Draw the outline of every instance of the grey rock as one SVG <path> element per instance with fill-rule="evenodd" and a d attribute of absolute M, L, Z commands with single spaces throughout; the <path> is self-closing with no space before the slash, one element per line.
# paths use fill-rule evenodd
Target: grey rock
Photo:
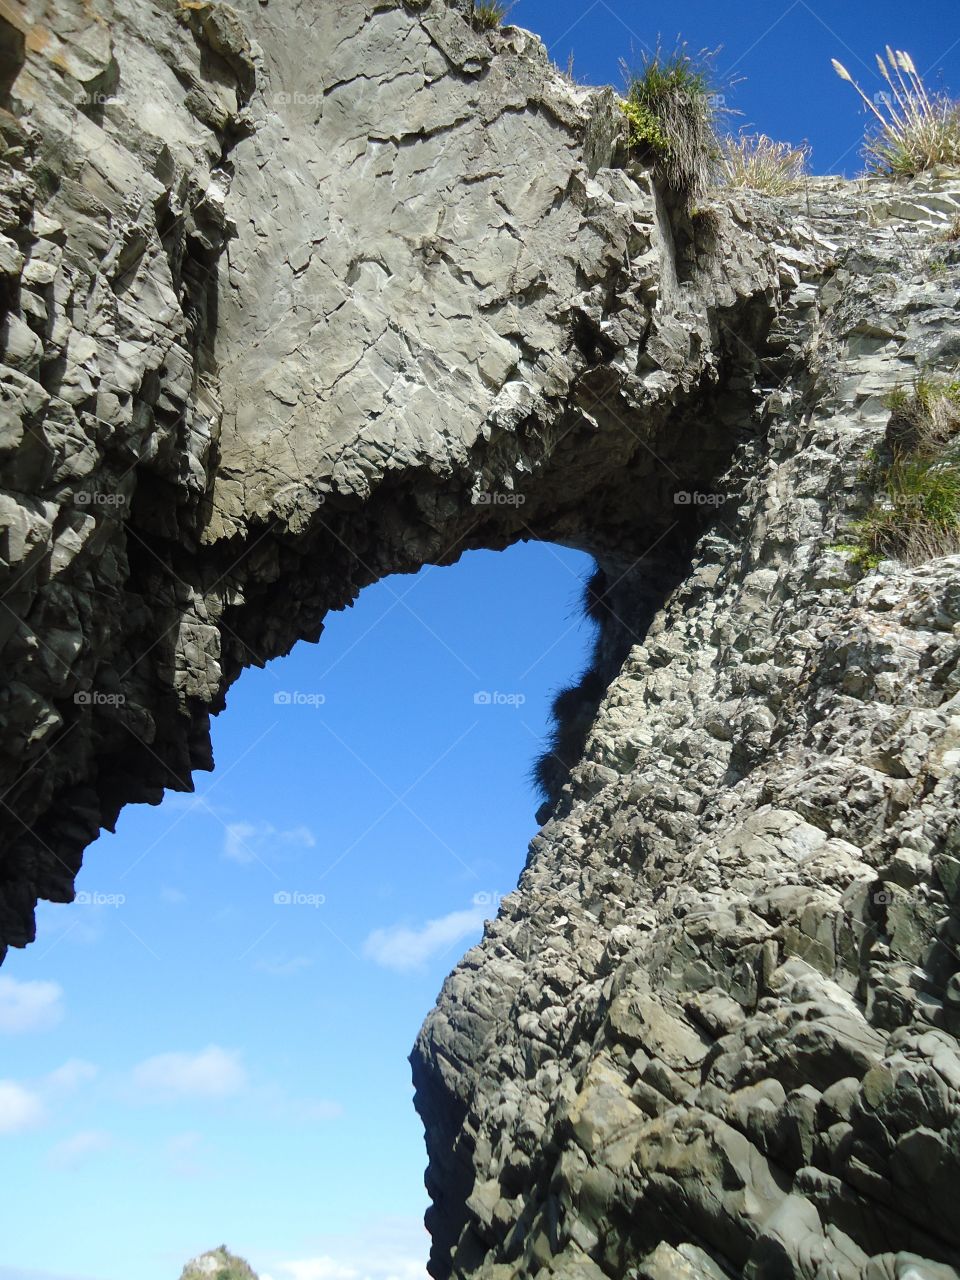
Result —
<path fill-rule="evenodd" d="M 45 6 L 42 42 L 0 17 L 0 135 L 0 610 L 3 831 L 0 949 L 31 941 L 36 900 L 70 901 L 84 849 L 127 803 L 190 788 L 192 771 L 212 767 L 208 721 L 241 671 L 321 635 L 324 617 L 382 576 L 533 536 L 591 550 L 609 584 L 598 647 L 519 887 L 446 983 L 412 1053 L 416 1098 L 427 1131 L 433 1276 L 504 1280 L 530 1276 L 937 1280 L 957 1275 L 960 1174 L 960 836 L 960 556 L 861 571 L 842 548 L 865 503 L 862 461 L 887 430 L 884 394 L 922 369 L 945 374 L 955 360 L 956 267 L 934 286 L 925 271 L 931 241 L 960 209 L 960 175 L 937 172 L 909 185 L 820 179 L 791 199 L 716 194 L 713 220 L 689 219 L 627 154 L 615 95 L 570 84 L 529 32 L 473 30 L 464 4 L 362 0 L 307 7 L 299 0 L 170 6 L 102 0 L 100 23 L 83 0 Z"/>

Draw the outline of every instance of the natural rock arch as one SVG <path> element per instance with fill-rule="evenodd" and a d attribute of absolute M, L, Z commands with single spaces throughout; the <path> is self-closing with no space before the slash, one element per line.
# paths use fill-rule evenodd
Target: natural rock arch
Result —
<path fill-rule="evenodd" d="M 2 774 L 6 862 L 0 919 L 5 943 L 28 942 L 35 897 L 68 900 L 83 846 L 131 800 L 158 800 L 164 787 L 188 788 L 192 769 L 210 767 L 207 720 L 240 670 L 319 634 L 323 617 L 377 577 L 530 536 L 573 542 L 608 562 L 614 579 L 639 560 L 650 560 L 654 584 L 690 540 L 692 510 L 674 505 L 675 490 L 706 488 L 730 458 L 746 416 L 752 345 L 770 310 L 771 270 L 711 256 L 695 283 L 678 284 L 673 230 L 647 177 L 602 168 L 619 146 L 611 94 L 572 88 L 552 68 L 539 45 L 521 32 L 482 38 L 448 7 L 350 3 L 310 13 L 277 1 L 246 16 L 259 48 L 230 9 L 202 4 L 157 12 L 144 2 L 90 21 L 81 5 L 25 11 L 28 58 L 12 94 L 29 136 L 7 176 L 22 200 L 9 231 L 20 249 L 27 317 L 43 312 L 44 345 L 14 311 L 8 319 L 11 403 L 19 422 L 8 449 L 7 762 Z"/>
<path fill-rule="evenodd" d="M 613 95 L 569 85 L 525 32 L 476 33 L 455 4 L 360 0 L 223 5 L 24 0 L 0 19 L 2 81 L 15 114 L 0 114 L 2 327 L 3 717 L 0 924 L 3 945 L 29 942 L 36 897 L 68 901 L 83 848 L 130 800 L 155 800 L 209 764 L 208 718 L 241 668 L 319 634 L 325 613 L 380 576 L 535 535 L 592 551 L 614 587 L 601 650 L 603 706 L 530 854 L 519 888 L 446 984 L 413 1052 L 417 1102 L 427 1127 L 434 1276 L 757 1277 L 953 1277 L 960 1244 L 953 1206 L 960 1181 L 957 904 L 958 599 L 956 558 L 862 577 L 838 543 L 864 502 L 863 455 L 885 437 L 884 391 L 955 361 L 951 284 L 928 280 L 929 240 L 960 207 L 960 185 L 948 174 L 906 190 L 821 180 L 792 202 L 727 198 L 712 218 L 687 218 L 626 158 Z"/>

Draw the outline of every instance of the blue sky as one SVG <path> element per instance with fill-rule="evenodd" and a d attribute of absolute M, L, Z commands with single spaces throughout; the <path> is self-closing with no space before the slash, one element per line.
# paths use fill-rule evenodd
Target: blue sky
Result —
<path fill-rule="evenodd" d="M 7 1187 L 3 1212 L 17 1229 L 4 1231 L 2 1280 L 25 1277 L 21 1268 L 98 1280 L 174 1280 L 187 1257 L 224 1239 L 275 1280 L 382 1280 L 423 1275 L 423 1146 L 405 1057 L 444 977 L 516 882 L 534 826 L 535 797 L 525 776 L 544 735 L 551 694 L 584 663 L 592 632 L 575 607 L 590 558 L 552 545 L 523 544 L 503 553 L 471 552 L 456 566 L 385 581 L 364 592 L 354 608 L 332 616 L 320 643 L 243 676 L 214 727 L 215 773 L 197 775 L 197 793 L 123 811 L 116 836 L 104 835 L 87 853 L 76 904 L 40 907 L 38 941 L 0 969 L 0 1029 L 5 1054 L 0 1095 L 0 1148 L 16 1158 L 18 1175 Z M 56 1200 L 57 1232 L 49 1232 L 50 1199 Z"/>
<path fill-rule="evenodd" d="M 873 56 L 887 44 L 908 50 L 931 88 L 941 85 L 955 91 L 960 83 L 960 17 L 955 0 L 924 0 L 911 6 L 895 0 L 739 0 L 736 5 L 700 0 L 517 0 L 509 19 L 540 34 L 555 62 L 564 68 L 573 52 L 575 77 L 585 83 L 622 85 L 620 59 L 639 65 L 644 49 L 655 47 L 659 34 L 670 48 L 679 34 L 692 51 L 721 48 L 715 63 L 726 104 L 741 114 L 728 117 L 733 132 L 743 127 L 796 143 L 806 139 L 813 147 L 812 166 L 816 173 L 860 174 L 864 115 L 853 88 L 835 76 L 830 59 L 839 59 L 870 95 L 883 89 Z"/>
<path fill-rule="evenodd" d="M 515 883 L 536 823 L 527 772 L 545 732 L 551 694 L 582 668 L 592 636 L 575 609 L 588 558 L 567 549 L 526 544 L 504 553 L 471 553 L 456 566 L 383 582 L 365 592 L 353 609 L 331 617 L 322 640 L 239 680 L 213 730 L 217 772 L 198 775 L 195 796 L 169 796 L 159 808 L 134 807 L 88 853 L 75 905 L 41 907 L 37 944 L 10 956 L 0 973 L 0 1148 L 11 1171 L 3 1192 L 0 1280 L 175 1280 L 186 1257 L 224 1240 L 273 1280 L 410 1280 L 423 1276 L 423 1137 L 412 1106 L 407 1053 L 444 977 Z M 710 0 L 668 4 L 518 0 L 512 19 L 544 34 L 555 60 L 589 82 L 619 80 L 618 58 L 682 31 L 693 48 L 722 45 L 720 72 L 747 77 L 729 97 L 745 123 L 778 137 L 812 142 L 816 170 L 856 172 L 863 119 L 853 91 L 834 77 L 828 59 L 837 55 L 870 88 L 873 51 L 886 41 L 910 49 L 921 68 L 945 69 L 947 84 L 960 84 L 960 37 L 953 1 L 929 0 L 909 11 L 886 0 L 721 6 Z"/>

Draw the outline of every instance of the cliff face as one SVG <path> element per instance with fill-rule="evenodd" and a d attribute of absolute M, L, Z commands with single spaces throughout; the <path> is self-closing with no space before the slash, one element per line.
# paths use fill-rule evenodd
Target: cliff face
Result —
<path fill-rule="evenodd" d="M 29 942 L 37 896 L 69 901 L 83 848 L 130 800 L 155 800 L 210 765 L 208 719 L 241 669 L 319 635 L 324 614 L 379 577 L 534 535 L 592 551 L 608 582 L 602 649 L 609 683 L 581 759 L 557 793 L 518 889 L 447 983 L 412 1055 L 419 1107 L 427 1128 L 435 1276 L 849 1277 L 866 1280 L 954 1275 L 960 1235 L 951 1207 L 960 1186 L 957 757 L 960 750 L 960 565 L 956 557 L 863 575 L 835 545 L 865 500 L 861 466 L 888 426 L 881 395 L 921 369 L 955 366 L 956 253 L 932 245 L 960 204 L 960 182 L 945 176 L 905 190 L 819 181 L 798 201 L 727 200 L 715 220 L 682 216 L 625 157 L 613 96 L 569 85 L 525 32 L 476 34 L 453 4 L 276 0 L 240 5 L 40 1 L 0 10 L 0 89 L 10 87 L 0 163 L 2 589 L 4 662 L 0 892 L 2 944 Z"/>
<path fill-rule="evenodd" d="M 207 720 L 240 670 L 320 634 L 324 614 L 382 575 L 533 535 L 579 544 L 624 567 L 649 550 L 651 573 L 670 572 L 694 521 L 677 530 L 673 489 L 704 487 L 730 456 L 739 420 L 727 388 L 749 396 L 754 336 L 772 315 L 776 275 L 771 255 L 739 228 L 688 285 L 698 246 L 689 236 L 681 254 L 649 178 L 610 169 L 620 128 L 611 94 L 575 90 L 554 72 L 537 41 L 519 31 L 482 38 L 446 5 L 252 3 L 241 18 L 221 5 L 59 2 L 21 9 L 26 61 L 13 86 L 3 165 L 5 428 L 2 451 L 4 715 L 0 938 L 17 946 L 31 940 L 36 896 L 68 901 L 83 848 L 128 800 L 159 800 L 163 787 L 188 789 L 192 769 L 211 767 Z M 4 37 L 16 57 L 14 20 Z"/>
<path fill-rule="evenodd" d="M 956 365 L 957 249 L 947 274 L 938 269 L 937 216 L 960 200 L 956 179 L 896 194 L 880 184 L 813 183 L 811 194 L 776 208 L 782 303 L 761 351 L 757 427 L 714 486 L 724 503 L 695 548 L 690 568 L 608 689 L 580 762 L 531 850 L 519 887 L 446 984 L 412 1057 L 428 1137 L 436 1275 L 518 1276 L 777 1277 L 856 1280 L 956 1276 L 960 1232 L 953 1208 L 960 1183 L 959 827 L 957 774 L 960 757 L 960 556 L 908 568 L 889 561 L 865 577 L 835 545 L 862 504 L 868 451 L 882 444 L 891 414 L 880 398 L 924 366 L 946 372 Z"/>

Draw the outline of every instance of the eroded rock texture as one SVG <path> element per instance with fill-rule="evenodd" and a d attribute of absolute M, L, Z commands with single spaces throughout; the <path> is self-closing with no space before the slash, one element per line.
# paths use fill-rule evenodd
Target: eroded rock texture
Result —
<path fill-rule="evenodd" d="M 960 557 L 908 569 L 890 562 L 863 579 L 836 545 L 862 503 L 866 452 L 882 442 L 889 417 L 880 397 L 924 366 L 949 372 L 956 360 L 957 249 L 943 272 L 936 214 L 957 205 L 957 181 L 904 193 L 818 182 L 810 196 L 770 210 L 783 289 L 777 318 L 761 351 L 757 428 L 717 485 L 727 500 L 695 549 L 691 568 L 607 691 L 584 755 L 532 850 L 518 890 L 447 983 L 414 1051 L 415 1077 L 431 1143 L 436 1274 L 597 1276 L 682 1277 L 927 1278 L 956 1275 L 960 1230 L 952 1209 L 960 1183 L 959 943 Z"/>
<path fill-rule="evenodd" d="M 532 536 L 589 549 L 605 571 L 600 703 L 580 763 L 553 778 L 552 806 L 518 889 L 445 986 L 412 1057 L 429 1150 L 434 1276 L 931 1280 L 956 1274 L 960 1178 L 957 761 L 960 750 L 960 564 L 956 558 L 862 575 L 835 545 L 866 501 L 861 463 L 887 428 L 882 394 L 917 371 L 956 365 L 957 252 L 937 240 L 960 206 L 960 181 L 947 176 L 905 189 L 818 181 L 796 201 L 723 200 L 714 218 L 685 216 L 627 158 L 613 95 L 569 85 L 525 32 L 475 33 L 456 4 L 350 0 L 337 4 L 28 0 L 0 8 L 0 135 L 2 625 L 0 930 L 3 945 L 30 941 L 36 897 L 69 901 L 83 848 L 131 800 L 155 800 L 210 765 L 208 721 L 239 671 L 320 634 L 323 616 L 380 576 Z"/>

